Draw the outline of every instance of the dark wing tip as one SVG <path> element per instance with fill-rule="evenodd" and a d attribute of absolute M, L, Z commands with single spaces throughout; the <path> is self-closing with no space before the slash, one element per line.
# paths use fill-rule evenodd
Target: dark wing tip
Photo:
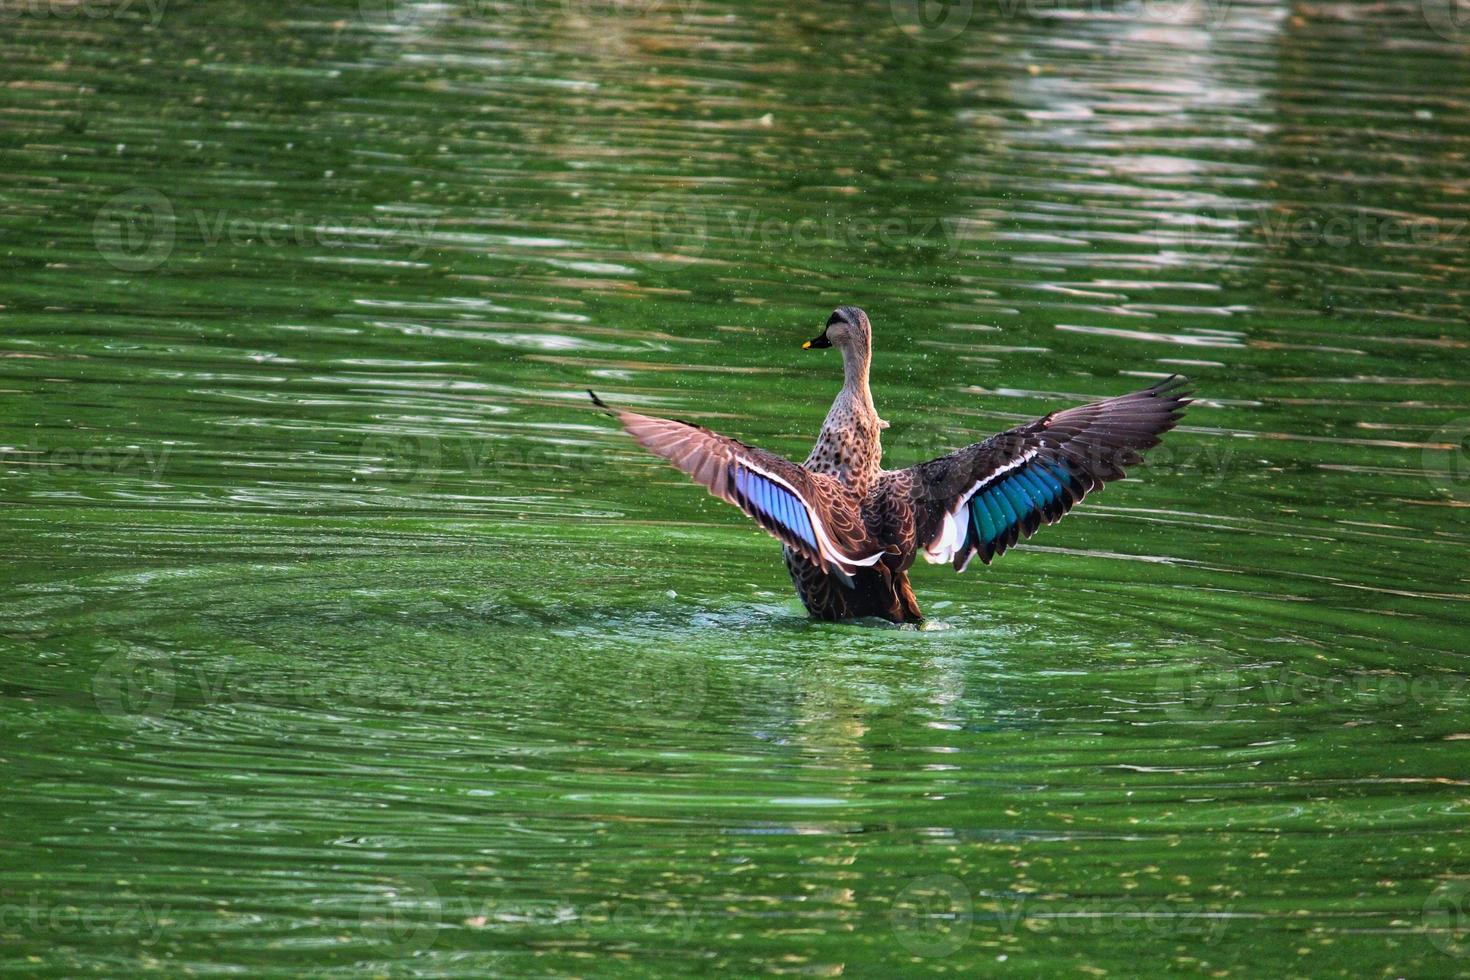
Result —
<path fill-rule="evenodd" d="M 622 419 L 622 413 L 613 409 L 602 400 L 595 392 L 590 389 L 586 389 L 594 405 L 603 410 L 611 417 Z"/>
<path fill-rule="evenodd" d="M 1187 377 L 1179 374 L 1173 374 L 1145 390 L 1145 394 L 1153 397 L 1171 400 L 1182 406 L 1191 403 L 1194 392 Z"/>
<path fill-rule="evenodd" d="M 1167 408 L 1169 423 L 1159 434 L 1173 428 L 1182 418 L 1186 410 L 1194 401 L 1194 392 L 1186 376 L 1174 374 L 1139 393 L 1148 399 L 1161 401 Z"/>

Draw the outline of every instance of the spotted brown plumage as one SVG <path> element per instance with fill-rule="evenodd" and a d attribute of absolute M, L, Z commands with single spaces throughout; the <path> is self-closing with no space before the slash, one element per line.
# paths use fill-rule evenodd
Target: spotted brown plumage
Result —
<path fill-rule="evenodd" d="M 673 463 L 716 496 L 736 505 L 783 544 L 783 557 L 804 607 L 817 619 L 838 620 L 875 616 L 903 624 L 923 620 L 906 574 L 917 557 L 963 571 L 977 554 L 985 564 L 1043 525 L 1056 522 L 1089 493 L 1120 477 L 1178 421 L 1189 402 L 1183 379 L 1175 376 L 1144 390 L 1053 413 L 943 456 L 902 470 L 882 470 L 880 433 L 887 426 L 874 409 L 868 382 L 872 330 L 865 312 L 855 307 L 839 307 L 807 348 L 836 346 L 842 351 L 845 379 L 809 456 L 801 465 L 690 423 L 618 411 L 619 422 L 642 446 Z"/>

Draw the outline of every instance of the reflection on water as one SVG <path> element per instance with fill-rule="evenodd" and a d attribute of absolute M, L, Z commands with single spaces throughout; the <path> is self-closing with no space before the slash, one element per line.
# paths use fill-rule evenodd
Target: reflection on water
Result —
<path fill-rule="evenodd" d="M 857 973 L 1180 969 L 1224 975 L 1453 975 L 1466 964 L 1466 679 L 1467 193 L 1465 39 L 1438 5 L 957 4 L 947 20 L 916 4 L 474 3 L 25 9 L 9 20 L 4 46 L 7 288 L 0 302 L 0 540 L 5 544 L 4 827 L 0 928 L 6 972 L 66 976 L 161 971 L 566 975 L 605 970 Z M 1202 397 L 1148 467 L 987 569 L 919 571 L 936 629 L 906 632 L 805 621 L 769 541 L 615 433 L 584 395 L 691 418 L 792 456 L 803 455 L 837 384 L 835 363 L 796 348 L 840 301 L 866 306 L 878 330 L 874 378 L 891 466 L 921 460 L 1052 408 L 1186 372 Z"/>

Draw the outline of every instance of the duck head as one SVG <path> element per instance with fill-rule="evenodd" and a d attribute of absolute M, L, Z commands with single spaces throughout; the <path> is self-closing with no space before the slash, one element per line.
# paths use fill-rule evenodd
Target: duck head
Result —
<path fill-rule="evenodd" d="M 841 306 L 832 313 L 819 336 L 803 344 L 804 349 L 836 347 L 841 351 L 845 378 L 844 391 L 859 393 L 865 401 L 872 401 L 868 391 L 868 374 L 871 355 L 871 326 L 865 311 L 853 306 Z"/>
<path fill-rule="evenodd" d="M 866 353 L 870 345 L 871 326 L 865 311 L 853 306 L 843 306 L 836 309 L 829 318 L 822 333 L 815 338 L 803 344 L 803 349 L 820 349 L 836 346 L 846 354 L 850 351 Z"/>

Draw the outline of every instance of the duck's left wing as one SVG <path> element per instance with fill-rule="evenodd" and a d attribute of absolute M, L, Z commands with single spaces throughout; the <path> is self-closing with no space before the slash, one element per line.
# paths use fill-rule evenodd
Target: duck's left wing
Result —
<path fill-rule="evenodd" d="M 931 563 L 949 562 L 961 572 L 976 554 L 987 564 L 1023 536 L 1030 537 L 1042 523 L 1053 524 L 1089 493 L 1124 475 L 1124 468 L 1141 462 L 1141 452 L 1159 443 L 1161 434 L 1175 427 L 1189 401 L 1183 378 L 1175 376 L 1150 388 L 1054 413 L 953 453 L 896 473 L 904 492 L 897 503 L 910 506 L 918 553 Z"/>
<path fill-rule="evenodd" d="M 869 544 L 858 499 L 830 477 L 810 472 L 784 458 L 688 422 L 650 417 L 627 411 L 615 411 L 621 425 L 641 446 L 671 462 L 717 497 L 735 505 L 781 542 L 850 586 L 852 574 L 862 567 L 875 564 L 885 549 Z"/>

